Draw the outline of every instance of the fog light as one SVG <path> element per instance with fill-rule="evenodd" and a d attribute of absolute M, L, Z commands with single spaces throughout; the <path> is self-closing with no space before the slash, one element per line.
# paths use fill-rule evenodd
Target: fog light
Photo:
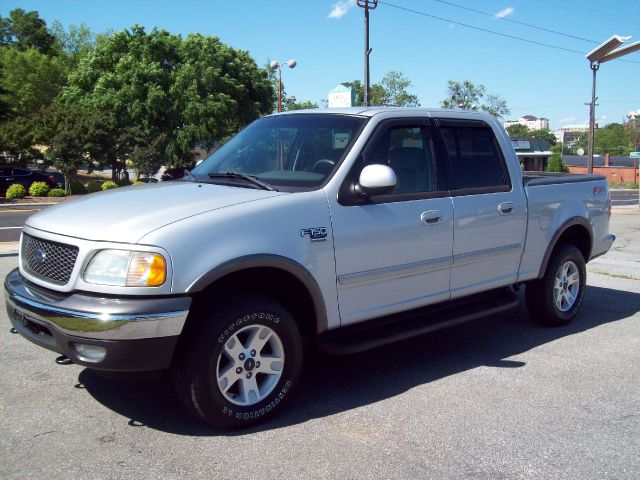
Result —
<path fill-rule="evenodd" d="M 100 346 L 75 343 L 74 348 L 78 355 L 78 358 L 83 361 L 95 363 L 102 361 L 106 355 L 106 349 Z"/>

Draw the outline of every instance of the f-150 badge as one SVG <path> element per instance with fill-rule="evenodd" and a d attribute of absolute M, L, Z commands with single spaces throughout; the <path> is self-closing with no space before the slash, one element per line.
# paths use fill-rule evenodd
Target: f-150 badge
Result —
<path fill-rule="evenodd" d="M 327 235 L 327 231 L 326 227 L 312 227 L 310 228 L 301 229 L 300 232 L 301 237 L 308 236 L 311 241 L 322 241 L 326 240 Z"/>

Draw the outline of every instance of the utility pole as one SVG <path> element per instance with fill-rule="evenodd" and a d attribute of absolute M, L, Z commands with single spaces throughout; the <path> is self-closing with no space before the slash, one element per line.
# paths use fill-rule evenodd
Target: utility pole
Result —
<path fill-rule="evenodd" d="M 370 106 L 370 89 L 369 66 L 369 56 L 372 50 L 369 46 L 369 10 L 377 8 L 378 0 L 357 0 L 357 5 L 364 9 L 364 33 L 365 35 L 364 42 L 364 100 L 365 106 Z"/>
<path fill-rule="evenodd" d="M 596 60 L 590 63 L 590 67 L 593 72 L 592 91 L 592 98 L 590 104 L 589 131 L 588 151 L 587 166 L 587 173 L 593 173 L 593 165 L 595 130 L 595 109 L 597 97 L 595 96 L 596 92 L 596 73 L 599 68 L 599 64 Z"/>

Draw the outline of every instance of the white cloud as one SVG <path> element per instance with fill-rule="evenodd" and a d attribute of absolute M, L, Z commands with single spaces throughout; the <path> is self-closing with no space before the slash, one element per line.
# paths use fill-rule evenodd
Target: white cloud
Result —
<path fill-rule="evenodd" d="M 329 19 L 339 19 L 346 15 L 350 9 L 354 6 L 355 2 L 354 0 L 342 0 L 334 5 L 328 16 Z"/>
<path fill-rule="evenodd" d="M 514 8 L 512 7 L 508 7 L 500 11 L 495 14 L 495 17 L 500 18 L 504 18 L 514 13 Z"/>

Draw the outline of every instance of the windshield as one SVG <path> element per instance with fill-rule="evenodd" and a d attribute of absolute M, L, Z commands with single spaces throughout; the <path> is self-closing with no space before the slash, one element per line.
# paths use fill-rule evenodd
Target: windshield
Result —
<path fill-rule="evenodd" d="M 280 190 L 291 191 L 312 189 L 321 185 L 348 151 L 358 132 L 365 122 L 366 118 L 333 114 L 292 114 L 266 117 L 255 121 L 215 152 L 192 171 L 193 176 L 199 181 L 221 183 L 242 186 L 239 182 L 237 176 L 221 175 L 231 173 L 252 176 Z"/>

